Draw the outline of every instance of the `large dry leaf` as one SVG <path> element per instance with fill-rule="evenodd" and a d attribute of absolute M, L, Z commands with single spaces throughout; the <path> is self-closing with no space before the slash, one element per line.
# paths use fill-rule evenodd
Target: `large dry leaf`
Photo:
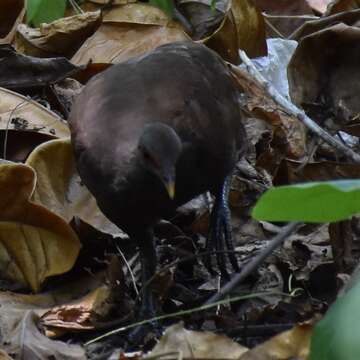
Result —
<path fill-rule="evenodd" d="M 322 17 L 316 20 L 308 21 L 306 22 L 300 27 L 291 35 L 291 39 L 299 41 L 304 37 L 324 29 L 330 27 L 339 23 L 343 23 L 349 25 L 357 26 L 360 19 L 360 9 L 356 9 L 350 11 Z"/>
<path fill-rule="evenodd" d="M 47 277 L 68 271 L 73 266 L 79 252 L 80 244 L 78 237 L 71 228 L 64 220 L 41 205 L 36 204 L 30 201 L 36 182 L 36 175 L 33 169 L 26 165 L 7 162 L 0 164 L 0 247 L 0 269 L 3 276 L 21 284 L 29 286 L 35 292 L 40 290 L 41 285 Z"/>
<path fill-rule="evenodd" d="M 41 316 L 55 307 L 57 307 L 74 302 L 74 299 L 79 299 L 92 293 L 98 288 L 103 286 L 104 280 L 104 276 L 101 274 L 95 276 L 92 274 L 85 277 L 81 277 L 67 282 L 53 290 L 49 292 L 34 294 L 25 294 L 10 292 L 8 291 L 0 292 L 0 306 L 2 310 L 0 313 L 0 326 L 2 334 L 2 339 L 5 340 L 9 338 L 11 333 L 14 329 L 19 321 L 23 318 L 26 312 L 31 310 L 39 316 Z"/>
<path fill-rule="evenodd" d="M 51 340 L 41 333 L 37 327 L 38 317 L 34 312 L 30 311 L 29 310 L 13 330 L 6 346 L 7 351 L 16 355 L 18 359 L 44 360 L 44 359 L 67 360 L 86 360 L 85 350 L 78 345 L 72 345 L 64 342 Z"/>
<path fill-rule="evenodd" d="M 4 130 L 11 129 L 25 131 L 31 131 L 49 135 L 53 137 L 68 137 L 70 133 L 68 126 L 59 116 L 42 106 L 38 103 L 19 94 L 0 87 L 0 129 Z"/>
<path fill-rule="evenodd" d="M 88 39 L 74 56 L 71 61 L 76 64 L 86 64 L 91 60 L 95 63 L 116 63 L 128 60 L 130 58 L 144 53 L 164 44 L 179 41 L 190 40 L 180 26 L 175 22 L 171 20 L 159 9 L 146 4 L 136 3 L 113 8 L 104 15 L 103 23 L 93 36 Z"/>
<path fill-rule="evenodd" d="M 75 216 L 80 218 L 100 231 L 113 235 L 118 235 L 123 233 L 104 216 L 98 207 L 95 199 L 82 183 L 76 170 L 70 140 L 68 137 L 67 139 L 52 140 L 37 147 L 30 155 L 26 163 L 33 168 L 34 168 L 37 174 L 37 185 L 33 194 L 33 201 L 43 205 L 56 214 L 69 221 Z"/>
<path fill-rule="evenodd" d="M 360 1 L 358 0 L 334 0 L 336 1 L 332 1 L 327 10 L 326 13 L 327 16 L 355 9 L 358 9 L 360 6 Z"/>
<path fill-rule="evenodd" d="M 177 353 L 179 357 L 195 359 L 237 359 L 248 350 L 248 349 L 236 343 L 230 339 L 222 335 L 218 335 L 210 332 L 201 332 L 186 330 L 181 322 L 177 324 L 173 325 L 167 329 L 157 345 L 154 348 L 144 359 L 148 357 L 154 358 L 158 356 L 164 359 L 177 357 Z M 169 354 L 166 358 L 165 354 Z"/>
<path fill-rule="evenodd" d="M 25 0 L 2 0 L 0 3 L 0 44 L 7 44 L 11 43 L 14 37 L 18 24 L 22 22 L 24 18 L 25 14 Z"/>
<path fill-rule="evenodd" d="M 288 66 L 288 72 L 290 95 L 295 104 L 302 107 L 320 122 L 325 121 L 335 130 L 341 129 L 346 124 L 354 119 L 358 119 L 360 112 L 360 70 L 358 65 L 360 60 L 360 28 L 343 24 L 338 24 L 307 36 L 301 40 Z"/>
<path fill-rule="evenodd" d="M 39 28 L 32 28 L 24 24 L 18 26 L 16 35 L 15 44 L 17 51 L 29 55 L 37 57 L 45 57 L 62 56 L 71 57 L 80 47 L 85 40 L 94 33 L 100 24 L 100 20 L 101 16 L 99 11 L 95 12 L 89 12 L 60 19 L 48 24 L 41 24 Z"/>
<path fill-rule="evenodd" d="M 217 51 L 224 59 L 236 64 L 239 63 L 238 49 L 242 49 L 251 57 L 257 57 L 266 55 L 267 51 L 265 31 L 265 24 L 263 16 L 257 7 L 253 4 L 252 0 L 231 0 L 223 21 L 217 30 L 207 38 L 203 40 L 207 45 Z"/>

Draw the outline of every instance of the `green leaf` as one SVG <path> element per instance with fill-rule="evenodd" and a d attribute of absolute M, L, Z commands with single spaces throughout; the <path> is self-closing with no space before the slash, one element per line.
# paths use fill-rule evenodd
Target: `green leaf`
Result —
<path fill-rule="evenodd" d="M 302 184 L 275 187 L 270 189 L 264 193 L 257 203 L 253 210 L 252 215 L 256 220 L 275 221 L 292 221 L 315 222 L 334 222 L 344 220 L 360 212 L 360 180 L 338 180 L 340 181 L 318 182 L 313 182 Z"/>
<path fill-rule="evenodd" d="M 169 17 L 172 17 L 174 12 L 174 4 L 173 0 L 149 0 L 149 2 L 150 4 L 159 8 L 165 12 Z"/>
<path fill-rule="evenodd" d="M 33 24 L 34 26 L 38 26 L 42 23 L 48 23 L 63 17 L 65 13 L 66 6 L 67 0 L 28 0 L 27 5 L 27 22 Z"/>
<path fill-rule="evenodd" d="M 360 359 L 360 343 L 359 339 L 360 329 L 360 313 L 359 309 L 360 289 L 360 283 L 358 280 L 353 288 L 348 291 L 345 295 L 337 300 L 330 308 L 325 316 L 315 327 L 311 341 L 310 354 L 309 360 L 356 360 Z"/>

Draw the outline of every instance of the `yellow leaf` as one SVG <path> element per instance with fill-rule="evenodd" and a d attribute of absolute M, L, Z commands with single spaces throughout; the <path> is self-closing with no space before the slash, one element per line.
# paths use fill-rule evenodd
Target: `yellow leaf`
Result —
<path fill-rule="evenodd" d="M 32 167 L 37 173 L 37 185 L 34 191 L 32 199 L 35 203 L 40 204 L 63 218 L 69 222 L 75 215 L 98 230 L 113 235 L 118 235 L 123 233 L 119 229 L 106 218 L 99 209 L 95 199 L 82 183 L 76 170 L 70 140 L 70 138 L 49 141 L 40 145 L 31 153 L 26 162 L 26 164 Z"/>
<path fill-rule="evenodd" d="M 0 270 L 3 276 L 22 284 L 30 286 L 33 291 L 39 291 L 41 285 L 47 277 L 65 272 L 71 269 L 78 255 L 80 247 L 80 242 L 77 236 L 70 226 L 60 217 L 54 214 L 44 207 L 34 203 L 29 200 L 35 188 L 36 178 L 34 170 L 26 165 L 8 162 L 0 163 Z"/>

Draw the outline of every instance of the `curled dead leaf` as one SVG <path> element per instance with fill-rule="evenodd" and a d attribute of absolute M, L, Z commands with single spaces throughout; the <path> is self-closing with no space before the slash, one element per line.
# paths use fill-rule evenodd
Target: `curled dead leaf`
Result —
<path fill-rule="evenodd" d="M 0 106 L 0 129 L 4 130 L 9 129 L 28 131 L 32 131 L 60 138 L 69 136 L 70 132 L 67 125 L 58 115 L 42 106 L 38 103 L 30 99 L 15 92 L 0 87 L 0 95 L 1 99 Z"/>
<path fill-rule="evenodd" d="M 95 199 L 82 183 L 76 170 L 70 138 L 63 139 L 53 140 L 39 145 L 30 155 L 26 162 L 26 164 L 32 167 L 37 172 L 37 185 L 33 193 L 32 198 L 35 203 L 41 204 L 56 214 L 62 217 L 69 222 L 75 215 L 98 230 L 113 235 L 118 235 L 123 233 L 119 229 L 106 218 L 99 209 Z"/>
<path fill-rule="evenodd" d="M 78 49 L 87 38 L 93 34 L 100 24 L 101 15 L 99 10 L 95 12 L 88 12 L 60 19 L 48 24 L 46 23 L 41 24 L 39 28 L 34 28 L 30 27 L 25 24 L 20 24 L 17 29 L 15 41 L 15 46 L 18 52 L 37 57 L 49 57 L 60 56 L 71 57 Z"/>
<path fill-rule="evenodd" d="M 256 57 L 266 55 L 267 51 L 265 28 L 265 24 L 264 19 L 261 13 L 251 0 L 231 0 L 222 22 L 218 29 L 211 35 L 202 41 L 216 51 L 226 60 L 237 65 L 240 61 L 238 53 L 238 49 L 242 49 L 251 57 Z"/>
<path fill-rule="evenodd" d="M 39 291 L 42 283 L 50 276 L 60 274 L 70 270 L 74 264 L 80 249 L 80 242 L 77 236 L 68 224 L 60 217 L 51 212 L 43 206 L 33 203 L 30 199 L 36 185 L 36 175 L 33 169 L 26 165 L 7 162 L 0 164 L 0 190 L 1 194 L 0 201 L 0 268 L 3 276 L 21 284 L 28 286 L 35 292 Z"/>

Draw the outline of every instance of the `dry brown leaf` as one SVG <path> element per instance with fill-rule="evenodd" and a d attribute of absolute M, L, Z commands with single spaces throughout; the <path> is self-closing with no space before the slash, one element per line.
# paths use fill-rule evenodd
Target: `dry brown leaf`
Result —
<path fill-rule="evenodd" d="M 356 9 L 360 8 L 360 1 L 358 0 L 334 0 L 336 1 L 332 1 L 326 12 L 326 16 L 335 14 Z"/>
<path fill-rule="evenodd" d="M 272 359 L 284 360 L 294 358 L 301 360 L 306 360 L 309 354 L 310 341 L 311 339 L 313 325 L 308 323 L 295 326 L 293 329 L 282 333 L 261 344 L 250 350 L 239 358 L 239 360 L 274 360 Z"/>
<path fill-rule="evenodd" d="M 295 51 L 288 67 L 288 75 L 291 100 L 306 111 L 311 113 L 312 117 L 334 130 L 340 130 L 360 114 L 360 104 L 359 100 L 360 86 L 360 71 L 358 66 L 360 59 L 360 29 L 355 26 L 349 26 L 341 23 L 312 34 L 302 39 Z M 325 46 L 328 51 L 323 51 Z"/>
<path fill-rule="evenodd" d="M 83 298 L 69 304 L 56 307 L 45 313 L 41 318 L 42 325 L 46 326 L 46 327 L 62 329 L 69 331 L 76 330 L 87 330 L 94 329 L 94 325 L 92 323 L 92 318 L 100 312 L 102 316 L 107 316 L 107 311 L 111 308 L 105 304 L 109 299 L 111 295 L 111 290 L 108 286 L 104 285 L 94 290 Z"/>
<path fill-rule="evenodd" d="M 104 15 L 104 22 L 91 38 L 87 40 L 74 56 L 71 61 L 75 64 L 86 64 L 91 60 L 95 63 L 116 63 L 128 60 L 130 58 L 144 53 L 164 44 L 176 41 L 190 40 L 180 26 L 175 21 L 169 20 L 165 13 L 160 10 L 147 4 L 137 3 L 113 8 Z"/>
<path fill-rule="evenodd" d="M 296 158 L 300 158 L 304 155 L 306 147 L 306 130 L 303 124 L 295 117 L 289 115 L 267 95 L 266 90 L 258 83 L 245 71 L 240 68 L 232 66 L 231 69 L 235 79 L 239 86 L 240 90 L 244 91 L 247 97 L 246 102 L 246 108 L 256 116 L 270 123 L 274 128 L 274 134 L 276 131 L 276 136 L 283 142 L 286 147 L 286 151 L 285 155 Z"/>
<path fill-rule="evenodd" d="M 184 358 L 203 359 L 237 359 L 243 354 L 249 350 L 233 341 L 229 338 L 209 332 L 202 332 L 186 330 L 181 322 L 169 327 L 165 332 L 159 342 L 150 353 L 143 358 L 161 356 L 162 359 L 172 358 L 176 357 L 176 354 Z M 172 353 L 171 355 L 165 356 L 168 353 Z"/>
<path fill-rule="evenodd" d="M 37 185 L 33 194 L 32 198 L 34 202 L 45 206 L 51 211 L 60 216 L 69 222 L 75 216 L 80 218 L 100 231 L 113 235 L 118 235 L 123 233 L 104 216 L 98 207 L 95 199 L 82 183 L 76 170 L 70 138 L 49 141 L 38 146 L 30 155 L 26 163 L 36 171 L 37 175 Z"/>
<path fill-rule="evenodd" d="M 339 23 L 343 23 L 349 25 L 357 26 L 360 19 L 360 9 L 357 9 L 350 11 L 322 17 L 316 20 L 308 21 L 306 22 L 300 27 L 291 35 L 291 39 L 297 40 L 298 42 L 304 37 L 324 29 L 330 27 Z"/>
<path fill-rule="evenodd" d="M 70 136 L 70 132 L 67 125 L 58 115 L 42 106 L 40 104 L 17 93 L 0 87 L 0 95 L 1 99 L 0 106 L 0 129 L 4 130 L 11 129 L 25 131 L 32 131 L 60 138 Z"/>
<path fill-rule="evenodd" d="M 34 190 L 36 181 L 36 175 L 33 169 L 26 165 L 7 162 L 0 164 L 0 190 L 1 194 L 0 201 L 0 268 L 3 276 L 21 284 L 29 286 L 35 292 L 39 291 L 42 284 L 47 277 L 68 271 L 73 266 L 79 252 L 80 244 L 78 237 L 67 223 L 60 217 L 52 213 L 48 209 L 29 200 Z"/>
<path fill-rule="evenodd" d="M 25 359 L 40 360 L 44 359 L 67 360 L 86 360 L 85 350 L 78 345 L 69 344 L 64 342 L 51 340 L 41 333 L 37 327 L 38 317 L 33 311 L 27 311 L 24 316 L 14 329 L 7 340 L 6 348 L 10 353 L 14 353 L 18 359 Z"/>
<path fill-rule="evenodd" d="M 265 31 L 265 24 L 263 16 L 257 7 L 253 4 L 252 0 L 231 0 L 223 21 L 217 30 L 210 36 L 202 41 L 216 51 L 226 60 L 235 64 L 240 62 L 238 53 L 238 49 L 242 49 L 251 57 L 263 56 L 267 54 L 267 49 Z"/>
<path fill-rule="evenodd" d="M 25 14 L 25 0 L 2 0 L 0 3 L 0 44 L 7 44 L 12 43 L 16 30 L 17 26 L 23 21 Z"/>
<path fill-rule="evenodd" d="M 60 19 L 48 24 L 44 23 L 38 28 L 32 28 L 23 23 L 18 26 L 15 41 L 15 46 L 18 52 L 37 57 L 49 57 L 60 56 L 71 57 L 77 51 L 85 40 L 94 33 L 96 29 L 100 26 L 101 16 L 100 11 L 95 12 L 89 12 Z"/>

